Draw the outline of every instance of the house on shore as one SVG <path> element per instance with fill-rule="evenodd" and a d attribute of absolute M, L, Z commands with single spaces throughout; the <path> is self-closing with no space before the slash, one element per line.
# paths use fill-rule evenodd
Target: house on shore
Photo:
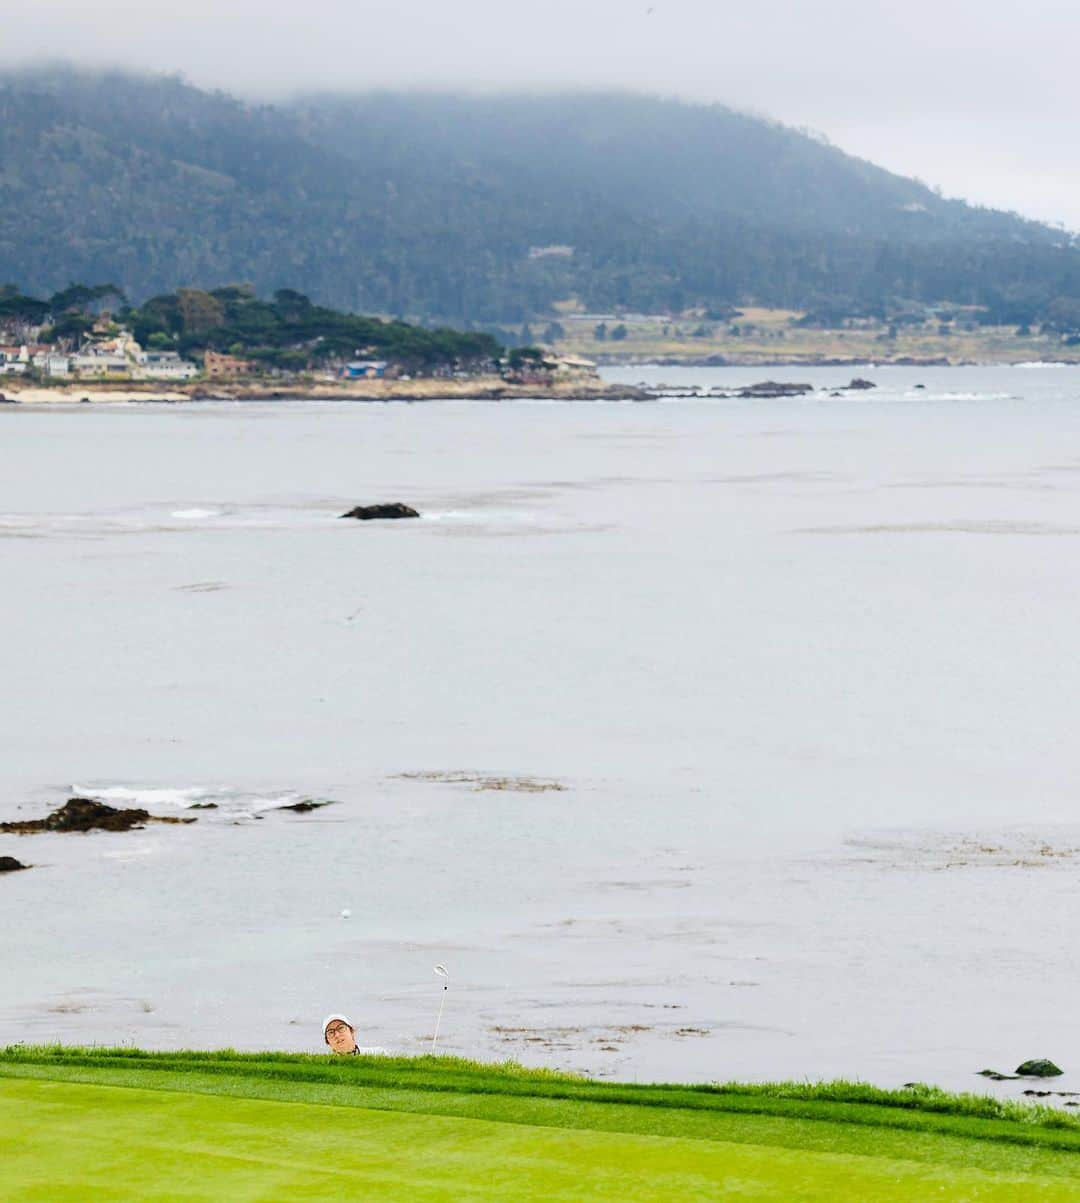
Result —
<path fill-rule="evenodd" d="M 549 361 L 554 363 L 556 372 L 560 374 L 575 374 L 596 375 L 597 366 L 595 362 L 586 358 L 566 355 L 549 356 Z"/>
<path fill-rule="evenodd" d="M 349 362 L 342 367 L 340 374 L 341 378 L 347 380 L 370 379 L 381 379 L 387 376 L 389 365 L 387 361 L 366 360 Z"/>
<path fill-rule="evenodd" d="M 250 374 L 256 370 L 256 362 L 231 355 L 217 352 L 207 349 L 204 354 L 204 374 L 211 379 L 229 378 L 237 376 Z"/>
<path fill-rule="evenodd" d="M 81 378 L 116 376 L 131 376 L 132 365 L 125 355 L 112 351 L 99 351 L 92 349 L 75 354 L 70 360 L 71 371 Z"/>
<path fill-rule="evenodd" d="M 71 375 L 72 366 L 71 357 L 67 354 L 50 351 L 43 352 L 34 358 L 34 364 L 45 376 L 54 377 L 66 377 Z"/>
<path fill-rule="evenodd" d="M 0 374 L 7 374 L 12 375 L 25 373 L 30 363 L 29 349 L 25 344 L 17 346 L 6 346 L 0 345 Z"/>
<path fill-rule="evenodd" d="M 184 359 L 175 351 L 147 351 L 136 354 L 136 374 L 140 377 L 155 379 L 189 380 L 199 374 L 199 367 L 194 363 Z"/>

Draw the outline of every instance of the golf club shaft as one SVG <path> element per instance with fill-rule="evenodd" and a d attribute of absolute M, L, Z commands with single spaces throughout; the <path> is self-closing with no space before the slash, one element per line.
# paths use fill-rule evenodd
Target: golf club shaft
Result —
<path fill-rule="evenodd" d="M 432 1042 L 432 1052 L 434 1053 L 439 1033 L 443 1011 L 445 1005 L 447 986 L 444 985 L 444 990 L 438 1014 Z"/>

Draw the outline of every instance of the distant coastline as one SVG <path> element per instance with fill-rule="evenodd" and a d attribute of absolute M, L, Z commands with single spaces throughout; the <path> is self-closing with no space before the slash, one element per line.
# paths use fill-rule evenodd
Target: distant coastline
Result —
<path fill-rule="evenodd" d="M 67 405 L 85 403 L 176 403 L 210 401 L 330 400 L 383 402 L 457 400 L 461 401 L 540 400 L 648 400 L 649 394 L 636 386 L 607 382 L 592 376 L 565 378 L 542 383 L 509 382 L 495 375 L 458 378 L 378 379 L 336 382 L 316 381 L 223 382 L 161 385 L 153 382 L 103 381 L 76 381 L 44 385 L 5 378 L 0 389 L 0 398 L 8 404 Z"/>
<path fill-rule="evenodd" d="M 1001 362 L 970 360 L 951 360 L 946 357 L 917 357 L 907 356 L 892 358 L 868 355 L 844 357 L 823 357 L 791 355 L 756 356 L 752 355 L 666 356 L 599 356 L 595 357 L 599 367 L 630 367 L 639 366 L 716 368 L 773 368 L 780 367 L 825 368 L 860 368 L 869 365 L 903 367 L 944 367 L 1011 366 Z"/>
<path fill-rule="evenodd" d="M 602 366 L 645 364 L 676 366 L 766 368 L 773 367 L 856 367 L 867 364 L 919 367 L 1003 366 L 1027 362 L 1080 363 L 1080 336 L 1065 336 L 1053 331 L 984 324 L 971 309 L 942 320 L 944 315 L 927 310 L 914 314 L 906 324 L 866 318 L 830 324 L 807 323 L 807 314 L 796 310 L 744 307 L 736 315 L 713 321 L 699 315 L 590 315 L 566 312 L 545 333 L 557 336 L 549 340 L 556 354 L 575 356 Z"/>
<path fill-rule="evenodd" d="M 1048 366 L 1080 366 L 1080 358 L 1050 357 L 964 358 L 904 356 L 892 357 L 868 354 L 863 356 L 825 357 L 790 355 L 757 356 L 751 355 L 711 356 L 595 356 L 599 367 L 629 367 L 640 366 L 718 368 L 728 367 L 737 368 L 859 368 L 871 365 L 878 367 L 1002 367 L 1031 365 L 1035 363 Z"/>

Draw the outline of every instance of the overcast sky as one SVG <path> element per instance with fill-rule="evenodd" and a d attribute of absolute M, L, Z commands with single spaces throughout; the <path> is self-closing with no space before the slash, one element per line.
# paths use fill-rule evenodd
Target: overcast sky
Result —
<path fill-rule="evenodd" d="M 186 0 L 35 0 L 5 24 L 0 63 L 65 59 L 181 73 L 195 83 L 268 98 L 320 88 L 361 90 L 372 87 L 619 87 L 726 103 L 819 131 L 846 150 L 941 187 L 944 192 L 1080 229 L 1080 159 L 1075 152 L 1080 78 L 1075 62 L 1080 33 L 1080 5 L 1071 0 L 902 0 L 885 5 L 866 0 L 462 0 Z"/>

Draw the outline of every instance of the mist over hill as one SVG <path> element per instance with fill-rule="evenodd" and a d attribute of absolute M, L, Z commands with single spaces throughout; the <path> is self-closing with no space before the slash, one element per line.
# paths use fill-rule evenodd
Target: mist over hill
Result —
<path fill-rule="evenodd" d="M 0 278 L 45 295 L 73 281 L 115 280 L 135 301 L 180 286 L 252 282 L 263 294 L 288 286 L 338 308 L 458 322 L 516 322 L 548 313 L 555 302 L 575 296 L 588 310 L 672 311 L 753 303 L 813 310 L 826 317 L 936 302 L 980 304 L 994 320 L 1080 325 L 1080 248 L 1061 230 L 943 197 L 921 183 L 889 173 L 799 131 L 728 109 L 631 95 L 481 96 L 376 93 L 356 96 L 310 96 L 277 106 L 251 104 L 169 79 L 54 69 L 0 75 Z"/>

